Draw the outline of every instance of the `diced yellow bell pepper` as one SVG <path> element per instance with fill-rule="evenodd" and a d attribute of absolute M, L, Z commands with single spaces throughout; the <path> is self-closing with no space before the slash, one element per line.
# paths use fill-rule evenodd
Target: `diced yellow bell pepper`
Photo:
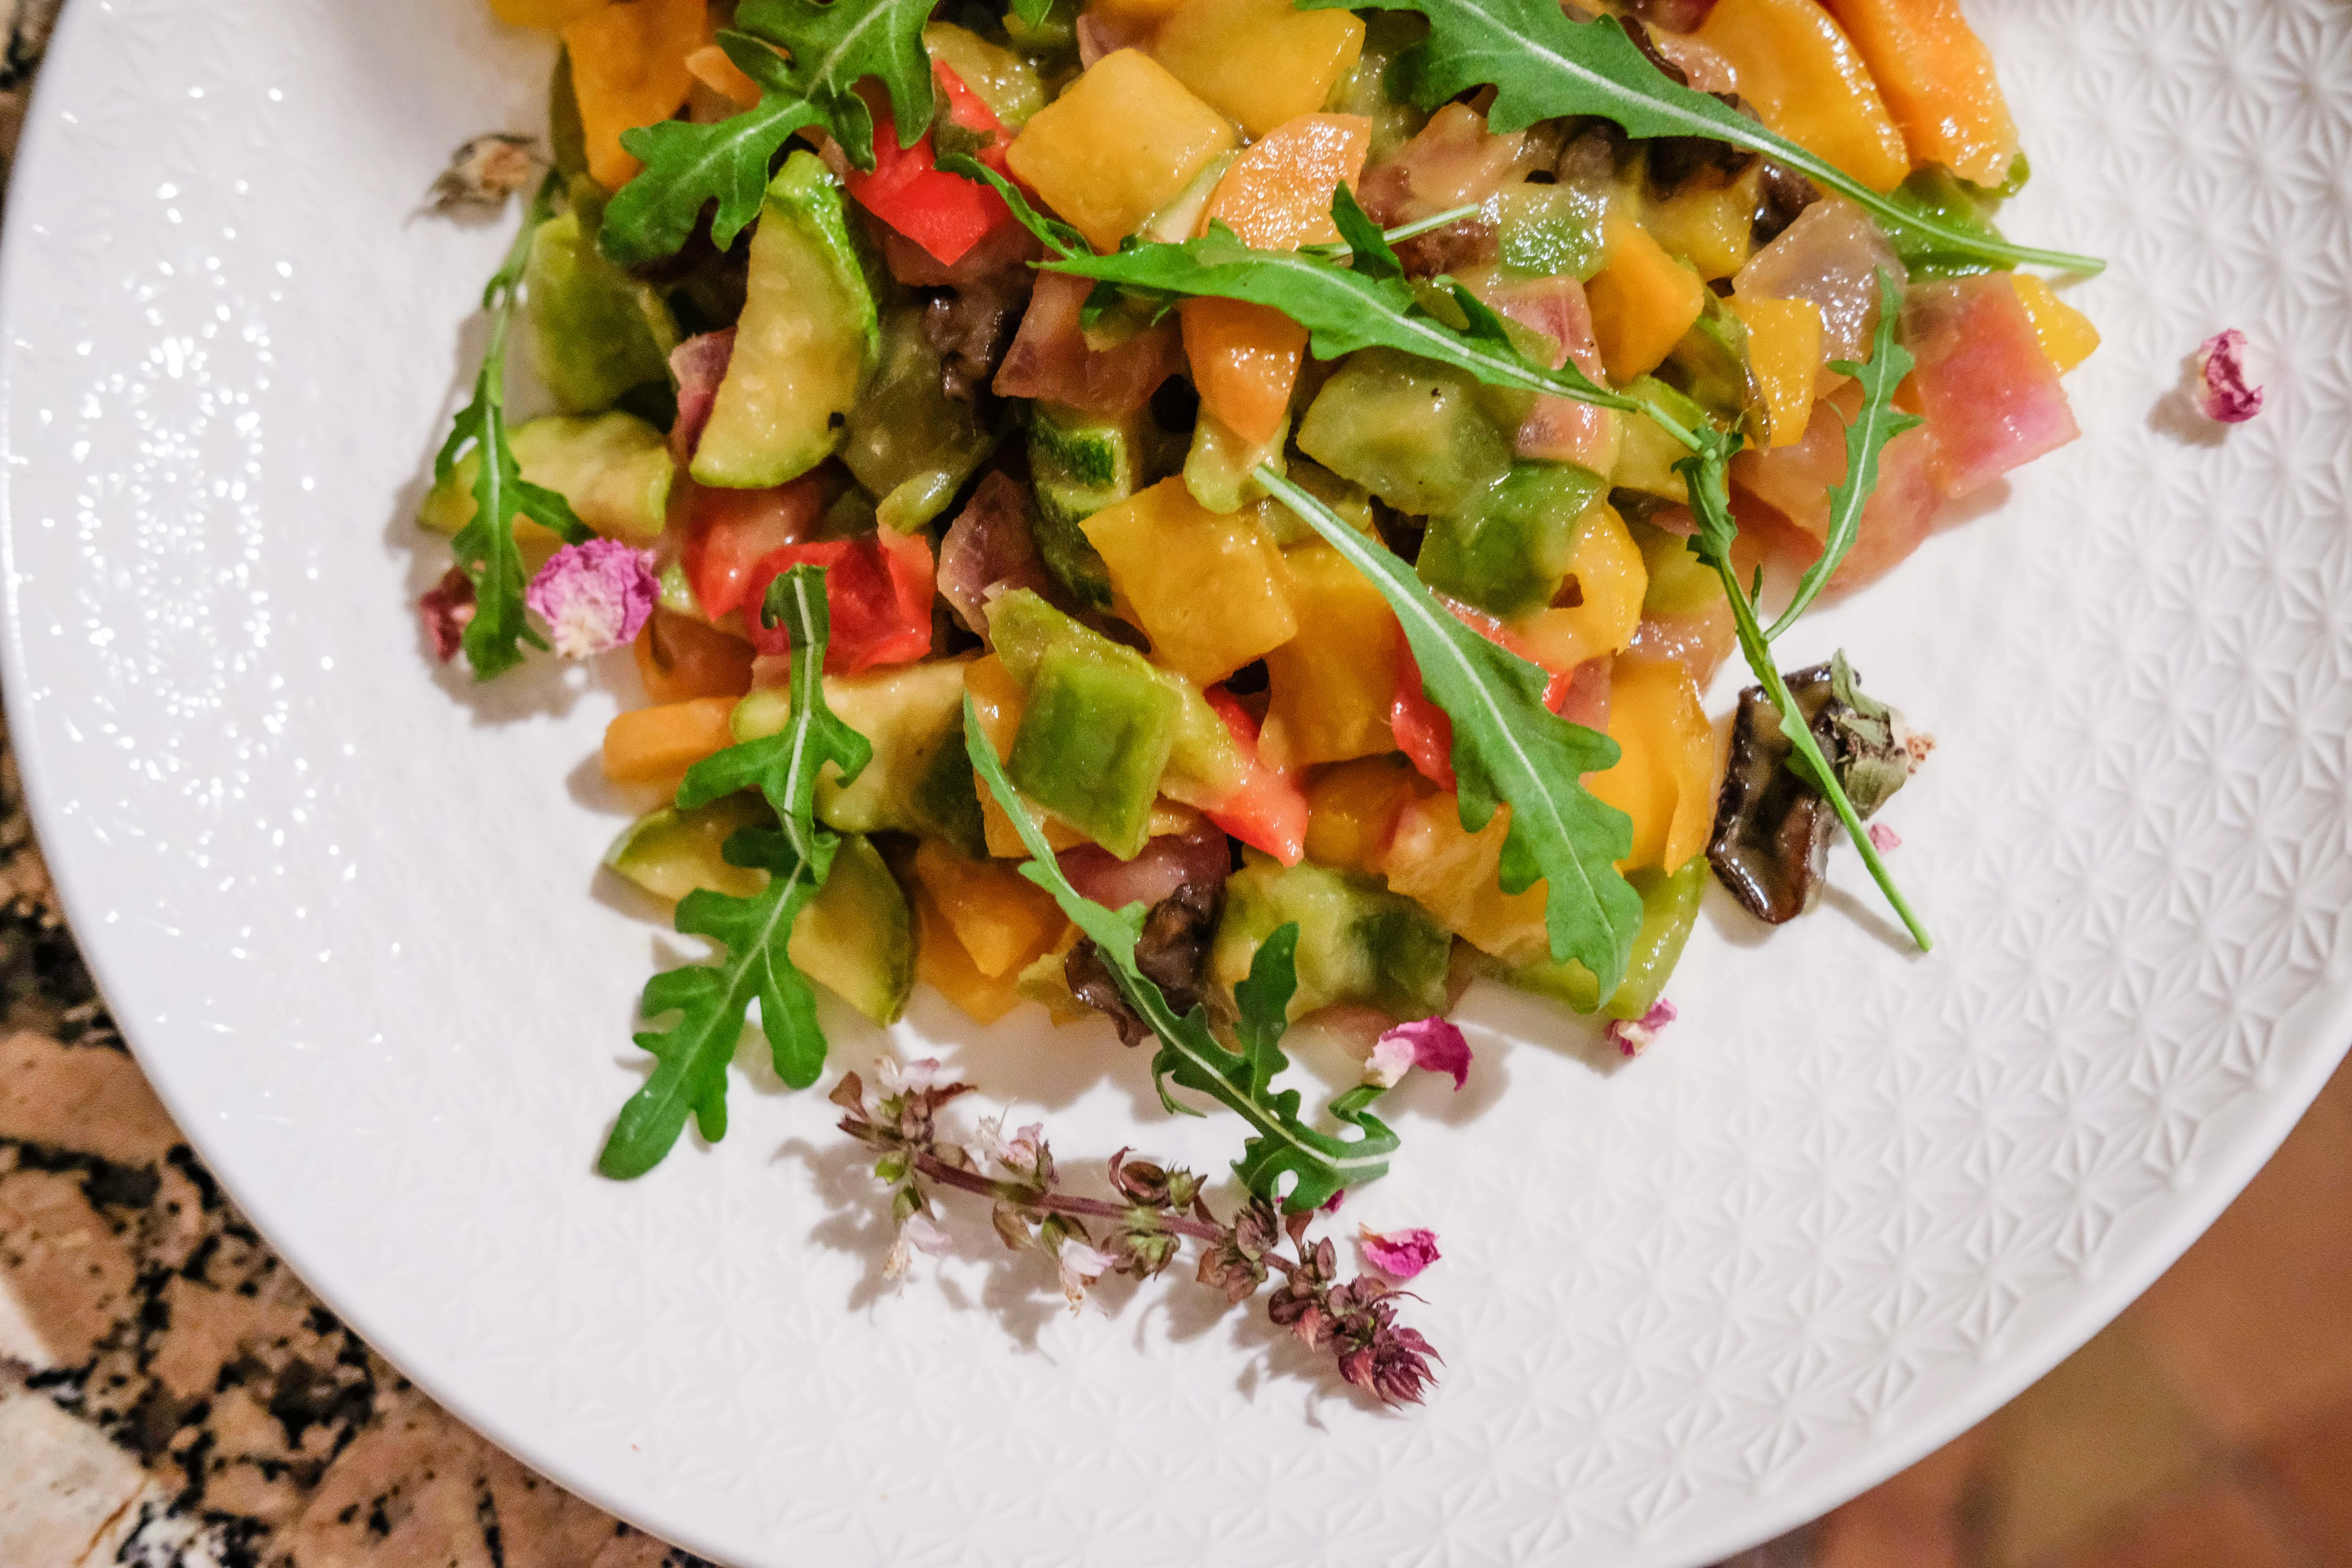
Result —
<path fill-rule="evenodd" d="M 1755 216 L 1762 174 L 1759 163 L 1737 180 L 1713 188 L 1696 184 L 1664 199 L 1646 205 L 1641 223 L 1668 253 L 1687 258 L 1707 282 L 1734 276 L 1752 255 Z"/>
<path fill-rule="evenodd" d="M 614 0 L 491 0 L 490 9 L 499 19 L 509 25 L 554 31 L 566 27 L 611 4 Z"/>
<path fill-rule="evenodd" d="M 1328 544 L 1318 543 L 1290 551 L 1286 557 L 1291 574 L 1291 602 L 1300 629 L 1292 640 L 1265 655 L 1270 679 L 1270 707 L 1261 738 L 1261 757 L 1277 768 L 1381 755 L 1395 749 L 1391 716 L 1394 695 L 1397 621 L 1378 590 Z"/>
<path fill-rule="evenodd" d="M 1755 108 L 1768 126 L 1876 191 L 1890 192 L 1910 173 L 1910 153 L 1857 49 L 1818 0 L 1719 0 L 1694 37 L 1732 66 L 1738 94 Z"/>
<path fill-rule="evenodd" d="M 603 750 L 603 771 L 614 783 L 658 784 L 674 787 L 691 765 L 735 744 L 730 720 L 738 700 L 719 695 L 625 712 L 614 719 L 606 731 Z"/>
<path fill-rule="evenodd" d="M 1707 289 L 1695 270 L 1675 261 L 1643 226 L 1613 212 L 1604 226 L 1603 270 L 1586 287 L 1596 336 L 1609 376 L 1619 385 L 1657 368 L 1704 311 Z"/>
<path fill-rule="evenodd" d="M 918 847 L 913 868 L 925 894 L 935 903 L 982 975 L 995 978 L 1014 974 L 1050 948 L 1066 922 L 1052 897 L 1004 861 L 971 859 L 941 841 L 925 838 Z"/>
<path fill-rule="evenodd" d="M 997 1022 L 1023 1000 L 1018 973 L 996 976 L 983 974 L 961 942 L 954 928 L 924 887 L 916 888 L 912 900 L 916 926 L 916 965 L 918 978 L 929 984 L 980 1025 Z"/>
<path fill-rule="evenodd" d="M 1344 762 L 1324 770 L 1307 792 L 1309 817 L 1306 853 L 1313 862 L 1340 869 L 1374 875 L 1392 837 L 1402 810 L 1418 797 L 1433 792 L 1434 787 L 1401 754 Z"/>
<path fill-rule="evenodd" d="M 1640 548 L 1618 513 L 1605 503 L 1595 503 L 1581 516 L 1567 581 L 1573 585 L 1577 604 L 1540 610 L 1510 624 L 1509 629 L 1528 657 L 1549 670 L 1566 670 L 1591 659 L 1615 654 L 1629 645 L 1638 628 L 1649 575 Z"/>
<path fill-rule="evenodd" d="M 620 146 L 622 132 L 668 120 L 685 104 L 696 79 L 688 58 L 711 42 L 712 32 L 707 0 L 629 0 L 596 10 L 562 29 L 587 143 L 591 174 L 608 189 L 616 190 L 635 176 L 642 164 Z"/>
<path fill-rule="evenodd" d="M 1391 841 L 1378 866 L 1392 889 L 1420 902 L 1445 928 L 1506 964 L 1525 964 L 1549 956 L 1546 921 L 1547 886 L 1540 880 L 1520 893 L 1507 896 L 1499 887 L 1499 862 L 1508 828 L 1509 808 L 1505 806 L 1475 835 L 1463 828 L 1458 796 L 1446 792 L 1414 800 L 1401 810 Z"/>
<path fill-rule="evenodd" d="M 1809 422 L 1817 382 L 1821 374 L 1823 319 L 1818 304 L 1804 299 L 1781 300 L 1734 297 L 1729 305 L 1748 331 L 1750 366 L 1764 395 L 1769 443 L 1774 447 L 1790 446 L 1801 439 Z"/>
<path fill-rule="evenodd" d="M 1201 507 L 1180 479 L 1171 478 L 1086 520 L 1083 532 L 1106 563 L 1115 591 L 1149 637 L 1157 661 L 1205 687 L 1292 639 L 1300 626 L 1287 597 L 1289 573 L 1278 546 L 1250 509 L 1223 516 Z"/>
<path fill-rule="evenodd" d="M 1360 56 L 1365 30 L 1363 22 L 1346 9 L 1297 10 L 1289 0 L 1190 0 L 1162 26 L 1153 47 L 1157 58 L 1200 98 L 1242 125 L 1252 137 L 1261 137 L 1290 120 L 1320 110 Z"/>
<path fill-rule="evenodd" d="M 762 98 L 762 90 L 757 82 L 734 63 L 723 47 L 714 44 L 699 48 L 688 58 L 688 69 L 703 86 L 745 110 L 757 107 Z"/>
<path fill-rule="evenodd" d="M 2062 375 L 2079 366 L 2101 345 L 2101 334 L 2085 315 L 2062 299 L 2042 277 L 2021 272 L 2012 275 L 2012 283 L 2033 324 L 2041 348 Z"/>
<path fill-rule="evenodd" d="M 1181 194 L 1212 160 L 1237 146 L 1235 129 L 1160 64 L 1136 49 L 1122 49 L 1107 56 L 1076 79 L 1062 96 L 1034 115 L 1006 152 L 1013 173 L 1099 250 L 1108 251 Z"/>
<path fill-rule="evenodd" d="M 1627 656 L 1618 658 L 1612 678 L 1609 733 L 1624 753 L 1616 766 L 1586 778 L 1587 788 L 1598 798 L 1626 812 L 1633 823 L 1633 852 L 1618 865 L 1622 871 L 1654 866 L 1673 872 L 1706 847 L 1711 830 L 1719 783 L 1715 731 L 1706 717 L 1695 682 L 1680 661 Z"/>

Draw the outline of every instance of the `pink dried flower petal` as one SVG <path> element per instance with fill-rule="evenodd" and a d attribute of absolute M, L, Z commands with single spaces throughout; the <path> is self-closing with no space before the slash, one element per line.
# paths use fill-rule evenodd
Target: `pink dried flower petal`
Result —
<path fill-rule="evenodd" d="M 1382 1234 L 1360 1226 L 1360 1246 L 1369 1264 L 1399 1281 L 1412 1279 L 1441 1257 L 1434 1233 L 1425 1228 L 1411 1228 Z"/>
<path fill-rule="evenodd" d="M 887 1095 L 903 1095 L 910 1090 L 919 1092 L 938 1087 L 948 1076 L 938 1058 L 927 1058 L 902 1064 L 894 1057 L 882 1055 L 876 1058 L 876 1079 Z"/>
<path fill-rule="evenodd" d="M 588 658 L 633 641 L 655 608 L 659 594 L 651 552 L 614 540 L 597 539 L 560 549 L 530 583 L 525 595 L 527 606 L 549 625 L 555 651 L 566 658 Z"/>
<path fill-rule="evenodd" d="M 1453 1076 L 1457 1091 L 1465 1085 L 1472 1058 L 1466 1039 L 1458 1026 L 1442 1017 L 1431 1017 L 1397 1026 L 1379 1037 L 1367 1065 L 1366 1081 L 1391 1087 L 1402 1079 L 1404 1064 Z"/>
<path fill-rule="evenodd" d="M 424 626 L 440 661 L 446 663 L 461 649 L 463 633 L 476 614 L 477 605 L 474 584 L 462 568 L 453 566 L 432 589 L 421 597 L 418 607 Z"/>
<path fill-rule="evenodd" d="M 1873 823 L 1867 830 L 1872 846 L 1883 855 L 1901 847 L 1903 841 L 1896 832 L 1885 825 Z"/>
<path fill-rule="evenodd" d="M 2245 361 L 2247 340 L 2243 332 L 2232 328 L 2207 341 L 2199 351 L 2200 405 L 2208 417 L 2222 424 L 2246 423 L 2261 412 L 2264 402 L 2264 388 L 2250 384 Z"/>
<path fill-rule="evenodd" d="M 1335 1191 L 1330 1197 L 1321 1207 L 1321 1213 L 1335 1214 L 1341 1208 L 1347 1195 L 1347 1190 L 1342 1188 Z"/>
<path fill-rule="evenodd" d="M 1669 1001 L 1661 998 L 1639 1021 L 1620 1020 L 1612 1023 L 1605 1032 L 1605 1037 L 1618 1047 L 1622 1055 L 1629 1059 L 1638 1058 L 1654 1043 L 1656 1034 L 1678 1016 L 1677 1008 Z"/>
<path fill-rule="evenodd" d="M 950 1248 L 951 1242 L 948 1234 L 927 1215 L 918 1213 L 909 1216 L 900 1229 L 900 1237 L 917 1250 L 929 1256 L 941 1256 Z"/>

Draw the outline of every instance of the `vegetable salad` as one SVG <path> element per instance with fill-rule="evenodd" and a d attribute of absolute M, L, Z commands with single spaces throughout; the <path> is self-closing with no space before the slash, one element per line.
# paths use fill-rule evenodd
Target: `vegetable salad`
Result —
<path fill-rule="evenodd" d="M 690 1120 L 719 1137 L 735 1040 L 754 1019 L 794 1087 L 825 1068 L 817 987 L 886 1025 L 924 982 L 982 1024 L 1028 1006 L 1152 1044 L 1163 1098 L 1215 1100 L 1250 1127 L 1240 1173 L 1255 1200 L 1308 1209 L 1386 1170 L 1398 1140 L 1370 1107 L 1417 1058 L 1398 1028 L 1442 1017 L 1480 976 L 1603 1018 L 1630 1054 L 1673 1016 L 1664 994 L 1711 876 L 1767 922 L 1810 909 L 1832 844 L 1847 838 L 1924 949 L 1929 938 L 1866 825 L 1928 750 L 1846 661 L 1783 673 L 1772 644 L 1809 606 L 1889 573 L 1960 502 L 2078 435 L 2062 381 L 2099 340 L 2043 273 L 2095 272 L 2096 261 L 2012 244 L 1996 216 L 2029 173 L 1987 48 L 1944 0 L 490 0 L 501 18 L 561 37 L 547 154 L 509 135 L 471 142 L 436 192 L 446 203 L 528 196 L 525 228 L 488 292 L 489 351 L 424 511 L 457 559 L 421 608 L 436 651 L 490 679 L 538 650 L 634 659 L 646 699 L 610 725 L 604 771 L 648 799 L 606 862 L 715 948 L 646 989 L 653 1074 L 612 1130 L 602 1167 L 625 1178 L 659 1163 Z M 1276 1084 L 1282 1027 L 1312 1015 L 1373 1046 L 1364 1084 L 1315 1115 Z M 504 406 L 510 340 L 559 411 L 518 423 Z M 1755 681 L 1720 727 L 1706 696 L 1736 654 Z"/>

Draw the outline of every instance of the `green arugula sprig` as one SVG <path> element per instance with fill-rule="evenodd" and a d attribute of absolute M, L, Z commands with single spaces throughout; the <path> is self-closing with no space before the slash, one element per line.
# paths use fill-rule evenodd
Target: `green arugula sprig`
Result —
<path fill-rule="evenodd" d="M 1881 270 L 1882 300 L 1873 354 L 1865 364 L 1832 361 L 1830 369 L 1856 379 L 1864 394 L 1864 405 L 1847 429 L 1847 474 L 1831 492 L 1831 513 L 1822 552 L 1801 578 L 1790 604 L 1765 634 L 1766 642 L 1776 640 L 1811 607 L 1858 539 L 1864 507 L 1878 485 L 1881 454 L 1895 437 L 1925 423 L 1920 417 L 1894 407 L 1894 394 L 1916 366 L 1916 357 L 1895 342 L 1895 326 L 1901 310 L 1901 296 L 1891 272 Z"/>
<path fill-rule="evenodd" d="M 475 588 L 475 612 L 462 636 L 462 647 L 477 679 L 489 679 L 523 661 L 522 644 L 543 650 L 549 644 L 529 623 L 524 599 L 527 578 L 512 526 L 517 516 L 528 516 L 572 544 L 593 537 L 562 494 L 524 480 L 509 440 L 505 404 L 507 344 L 537 230 L 551 215 L 560 178 L 551 173 L 526 207 L 521 230 L 482 297 L 490 319 L 488 342 L 470 404 L 456 416 L 452 432 L 435 459 L 436 482 L 446 486 L 467 454 L 478 457 L 474 517 L 451 539 L 455 558 Z"/>
<path fill-rule="evenodd" d="M 841 840 L 814 822 L 815 780 L 829 762 L 850 782 L 870 760 L 870 746 L 825 706 L 821 674 L 830 631 L 823 568 L 802 564 L 772 582 L 761 611 L 765 624 L 786 628 L 793 653 L 793 716 L 784 731 L 719 752 L 689 771 L 677 796 L 681 809 L 692 809 L 744 788 L 759 788 L 779 814 L 779 827 L 739 829 L 721 848 L 729 864 L 768 872 L 766 887 L 748 898 L 697 889 L 677 904 L 677 931 L 712 938 L 724 949 L 719 963 L 689 965 L 656 975 L 645 988 L 640 1011 L 649 1021 L 675 1012 L 679 1020 L 667 1030 L 639 1034 L 635 1042 L 658 1059 L 650 1079 L 625 1104 L 599 1160 L 602 1173 L 621 1180 L 642 1175 L 668 1154 L 691 1114 L 706 1139 L 716 1142 L 725 1134 L 727 1072 L 755 999 L 778 1076 L 792 1088 L 807 1088 L 820 1076 L 827 1050 L 811 984 L 791 961 L 789 944 L 793 924 L 828 879 Z"/>
<path fill-rule="evenodd" d="M 692 234 L 705 207 L 716 202 L 712 239 L 726 247 L 756 218 L 773 160 L 790 136 L 812 127 L 828 132 L 856 168 L 875 168 L 873 111 L 855 89 L 865 79 L 878 79 L 887 96 L 899 144 L 909 147 L 929 131 L 936 102 L 932 67 L 920 37 L 934 0 L 745 0 L 736 12 L 734 29 L 718 36 L 730 60 L 762 89 L 760 104 L 710 126 L 673 121 L 624 133 L 623 148 L 644 162 L 645 169 L 615 195 L 606 211 L 599 242 L 605 258 L 624 267 L 639 267 L 675 254 Z"/>
<path fill-rule="evenodd" d="M 2105 265 L 2094 258 L 2013 245 L 1995 236 L 1957 226 L 1876 192 L 1827 161 L 1738 112 L 1721 100 L 1674 81 L 1648 59 L 1614 18 L 1571 22 L 1555 0 L 1295 0 L 1300 10 L 1375 8 L 1417 12 L 1430 21 L 1430 36 L 1399 62 L 1418 102 L 1431 108 L 1478 88 L 1496 89 L 1486 121 L 1496 132 L 1512 132 L 1550 118 L 1590 116 L 1610 120 L 1636 139 L 1703 136 L 1760 153 L 1856 202 L 1890 227 L 1931 242 L 1946 253 L 2009 265 L 2036 265 L 2091 275 Z"/>
<path fill-rule="evenodd" d="M 1357 1131 L 1353 1138 L 1323 1133 L 1302 1121 L 1298 1090 L 1274 1090 L 1272 1082 L 1289 1064 L 1279 1047 L 1295 984 L 1296 925 L 1285 926 L 1260 945 L 1248 980 L 1236 988 L 1243 1052 L 1229 1051 L 1213 1034 L 1201 1006 L 1180 1017 L 1136 962 L 1146 910 L 1139 903 L 1116 912 L 1084 897 L 1066 879 L 1051 847 L 1008 780 L 968 695 L 965 701 L 965 741 L 971 764 L 1018 831 L 1031 857 L 1022 874 L 1052 895 L 1064 912 L 1100 951 L 1123 997 L 1161 1041 L 1151 1067 L 1162 1103 L 1171 1112 L 1198 1114 L 1171 1093 L 1171 1085 L 1207 1096 L 1242 1118 L 1253 1131 L 1235 1169 L 1254 1192 L 1299 1214 L 1318 1207 L 1338 1192 L 1385 1175 L 1400 1140 L 1368 1110 L 1362 1095 L 1334 1102 L 1332 1111 Z M 1292 1179 L 1286 1194 L 1278 1191 L 1286 1174 Z"/>
<path fill-rule="evenodd" d="M 1521 893 L 1539 879 L 1547 883 L 1546 922 L 1554 960 L 1579 962 L 1595 976 L 1602 998 L 1615 993 L 1642 920 L 1642 900 L 1614 866 L 1633 850 L 1632 820 L 1583 788 L 1582 775 L 1612 767 L 1622 753 L 1614 741 L 1553 714 L 1545 704 L 1548 673 L 1475 632 L 1450 613 L 1402 558 L 1359 532 L 1317 499 L 1265 465 L 1254 471 L 1258 482 L 1317 531 L 1375 586 L 1398 616 L 1430 698 L 1452 719 L 1461 823 L 1476 833 L 1506 805 L 1512 812 L 1499 867 L 1504 892 Z"/>
<path fill-rule="evenodd" d="M 1832 521 L 1823 552 L 1803 576 L 1796 600 L 1769 632 L 1762 626 L 1755 598 L 1741 583 L 1730 552 L 1738 529 L 1728 500 L 1727 465 L 1741 443 L 1738 435 L 1708 430 L 1676 468 L 1685 477 L 1697 528 L 1689 546 L 1718 576 L 1733 614 L 1742 654 L 1780 717 L 1780 729 L 1797 752 L 1796 764 L 1829 801 L 1880 889 L 1923 952 L 1934 946 L 1928 931 L 1900 890 L 1779 671 L 1770 646 L 1829 581 L 1858 536 L 1861 513 L 1876 481 L 1880 455 L 1889 441 L 1919 422 L 1892 408 L 1894 393 L 1912 366 L 1912 357 L 1895 342 L 1896 302 L 1892 278 L 1881 274 L 1885 296 L 1872 358 L 1867 365 L 1839 364 L 1840 371 L 1855 375 L 1864 390 L 1864 405 L 1848 428 L 1848 476 L 1832 492 Z"/>

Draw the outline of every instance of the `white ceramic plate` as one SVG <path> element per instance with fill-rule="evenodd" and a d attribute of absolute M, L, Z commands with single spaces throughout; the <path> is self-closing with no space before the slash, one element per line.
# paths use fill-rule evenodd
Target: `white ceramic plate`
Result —
<path fill-rule="evenodd" d="M 545 48 L 489 26 L 478 0 L 76 0 L 47 71 L 9 212 L 5 264 L 7 700 L 43 837 L 95 968 L 140 1056 L 213 1167 L 298 1269 L 407 1373 L 534 1466 L 668 1538 L 734 1564 L 1421 1562 L 1686 1564 L 1726 1553 L 1840 1500 L 1979 1417 L 2093 1331 L 2199 1233 L 2276 1143 L 2339 1055 L 2352 985 L 2352 16 L 2337 0 L 1977 0 L 2039 164 L 2012 232 L 2115 259 L 2078 298 L 2109 342 L 2072 384 L 2087 437 L 1865 598 L 1797 634 L 1792 663 L 1843 645 L 1944 747 L 1895 809 L 1901 875 L 1943 940 L 1930 959 L 1905 956 L 1845 854 L 1837 897 L 1769 942 L 1712 913 L 1674 988 L 1685 1020 L 1637 1067 L 1596 1072 L 1546 1009 L 1480 994 L 1471 1089 L 1407 1095 L 1400 1163 L 1347 1217 L 1433 1226 L 1446 1250 L 1414 1315 L 1448 1358 L 1426 1410 L 1381 1414 L 1180 1279 L 1067 1316 L 1032 1259 L 1007 1261 L 971 1215 L 963 1258 L 882 1289 L 874 1192 L 824 1100 L 739 1074 L 733 1133 L 624 1187 L 590 1173 L 607 1121 L 643 1070 L 627 1038 L 639 984 L 675 945 L 593 870 L 620 817 L 591 759 L 616 696 L 549 663 L 482 691 L 426 665 L 409 606 L 441 559 L 411 528 L 421 472 L 479 342 L 468 303 L 507 236 L 413 216 L 450 145 L 484 128 L 537 129 Z M 1049 1035 L 1033 1016 L 976 1033 L 932 997 L 907 1030 L 1049 1124 L 1071 1166 L 1130 1142 L 1218 1169 L 1234 1128 L 1159 1116 L 1139 1057 L 1097 1029 Z M 2163 402 L 2200 339 L 2235 324 L 2257 342 L 2273 407 L 2224 440 Z M 843 1023 L 835 1049 L 861 1065 L 876 1037 Z"/>

